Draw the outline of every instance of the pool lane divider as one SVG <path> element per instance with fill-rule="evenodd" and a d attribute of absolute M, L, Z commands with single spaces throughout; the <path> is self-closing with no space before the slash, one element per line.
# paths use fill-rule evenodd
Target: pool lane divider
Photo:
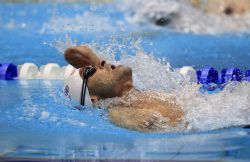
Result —
<path fill-rule="evenodd" d="M 50 63 L 43 65 L 39 67 L 33 63 L 26 63 L 17 66 L 11 63 L 7 64 L 0 64 L 0 80 L 4 80 L 23 79 L 27 80 L 30 79 L 38 79 L 59 80 L 63 80 L 69 76 L 73 72 L 74 68 L 70 65 L 61 67 L 55 63 Z M 184 66 L 177 70 L 184 78 L 189 79 L 190 82 L 196 82 L 199 84 L 203 85 L 203 89 L 204 88 L 211 91 L 218 88 L 222 89 L 226 84 L 232 81 L 238 81 L 236 82 L 246 81 L 250 81 L 250 70 L 246 70 L 244 74 L 240 68 L 227 68 L 222 70 L 220 74 L 215 68 L 209 67 L 197 70 L 190 66 Z"/>
<path fill-rule="evenodd" d="M 12 80 L 17 77 L 18 74 L 16 65 L 12 64 L 0 64 L 0 80 Z"/>
<path fill-rule="evenodd" d="M 35 79 L 54 80 L 63 80 L 66 78 L 73 72 L 74 68 L 74 67 L 70 65 L 61 67 L 58 64 L 54 63 L 49 63 L 45 65 L 43 65 L 39 67 L 37 66 L 33 63 L 26 63 L 17 66 L 13 64 L 0 64 L 0 80 L 12 80 L 17 79 L 28 80 Z"/>
<path fill-rule="evenodd" d="M 221 71 L 221 75 L 220 76 L 217 70 L 216 70 L 212 67 L 207 67 L 209 68 L 204 68 L 196 71 L 197 77 L 197 83 L 202 85 L 200 89 L 201 92 L 205 92 L 207 91 L 214 92 L 218 92 L 222 90 L 229 82 L 239 82 L 246 81 L 250 82 L 250 70 L 246 70 L 244 75 L 242 70 L 238 68 L 226 68 Z"/>

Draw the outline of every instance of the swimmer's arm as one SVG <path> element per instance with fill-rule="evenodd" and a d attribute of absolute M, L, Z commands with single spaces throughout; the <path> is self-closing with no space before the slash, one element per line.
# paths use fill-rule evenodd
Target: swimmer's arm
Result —
<path fill-rule="evenodd" d="M 143 108 L 141 101 L 140 103 L 132 104 L 132 106 L 116 105 L 110 105 L 108 109 L 109 115 L 109 117 L 113 123 L 121 127 L 124 127 L 129 129 L 147 132 L 154 131 L 160 131 L 164 130 L 168 127 L 175 127 L 182 121 L 184 112 L 180 109 L 180 107 L 175 104 L 168 103 L 159 101 L 151 101 L 153 102 L 143 104 Z"/>

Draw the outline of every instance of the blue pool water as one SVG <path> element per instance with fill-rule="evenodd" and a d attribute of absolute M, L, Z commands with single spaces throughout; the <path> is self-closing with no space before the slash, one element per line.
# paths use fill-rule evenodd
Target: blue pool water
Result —
<path fill-rule="evenodd" d="M 153 133 L 143 133 L 120 128 L 112 124 L 107 117 L 107 112 L 103 109 L 94 109 L 88 108 L 80 111 L 75 109 L 70 103 L 66 101 L 62 93 L 63 81 L 39 80 L 16 80 L 12 81 L 0 81 L 0 159 L 16 159 L 20 158 L 41 159 L 117 159 L 167 160 L 192 161 L 196 160 L 219 161 L 250 161 L 250 130 L 237 125 L 248 125 L 250 121 L 250 110 L 249 84 L 245 83 L 226 89 L 224 93 L 213 95 L 203 95 L 196 91 L 197 87 L 184 90 L 180 90 L 180 99 L 188 99 L 185 92 L 190 92 L 190 97 L 194 96 L 193 101 L 184 103 L 188 108 L 187 118 L 192 125 L 192 129 L 184 131 Z M 53 4 L 49 3 L 33 4 L 20 3 L 14 4 L 0 3 L 0 62 L 11 62 L 17 64 L 22 64 L 26 62 L 32 62 L 39 66 L 51 62 L 55 62 L 62 66 L 66 64 L 61 51 L 72 44 L 86 43 L 92 45 L 104 57 L 109 58 L 111 53 L 115 53 L 115 59 L 128 64 L 129 60 L 123 59 L 121 55 L 134 56 L 138 66 L 146 62 L 148 70 L 154 70 L 160 63 L 155 67 L 151 67 L 151 59 L 145 59 L 145 55 L 152 55 L 160 59 L 166 58 L 173 68 L 177 68 L 188 65 L 197 68 L 208 66 L 213 66 L 218 69 L 225 67 L 236 66 L 245 70 L 250 68 L 250 39 L 249 34 L 240 32 L 232 34 L 219 34 L 213 35 L 206 33 L 195 34 L 191 33 L 183 33 L 173 29 L 163 28 L 134 24 L 127 21 L 126 13 L 116 4 L 102 4 L 98 5 L 81 3 L 73 4 Z M 165 85 L 171 84 L 160 80 L 159 75 L 152 78 L 152 74 L 143 74 L 144 78 L 135 81 L 136 86 L 148 89 L 152 87 L 150 83 L 142 83 L 150 78 L 157 84 L 154 88 L 167 91 Z M 145 71 L 136 69 L 135 74 Z M 135 54 L 142 50 L 143 56 Z"/>
<path fill-rule="evenodd" d="M 1 81 L 0 93 L 2 102 L 0 103 L 1 111 L 1 128 L 0 132 L 1 146 L 1 158 L 16 157 L 22 158 L 53 159 L 150 159 L 181 160 L 212 160 L 247 161 L 249 158 L 250 130 L 238 127 L 209 131 L 198 132 L 168 133 L 141 133 L 116 127 L 105 117 L 105 110 L 87 109 L 81 111 L 73 109 L 73 106 L 67 106 L 61 95 L 62 81 L 40 81 L 34 80 L 32 81 L 13 81 L 9 82 Z"/>

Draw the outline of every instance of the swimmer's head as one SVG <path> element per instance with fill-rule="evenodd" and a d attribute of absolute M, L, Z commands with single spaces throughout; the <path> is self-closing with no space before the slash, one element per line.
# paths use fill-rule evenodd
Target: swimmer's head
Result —
<path fill-rule="evenodd" d="M 93 100 L 103 99 L 122 96 L 125 92 L 129 90 L 133 87 L 132 82 L 132 72 L 131 68 L 127 67 L 121 65 L 117 66 L 110 64 L 107 63 L 103 60 L 97 57 L 95 53 L 87 46 L 77 46 L 73 47 L 67 48 L 64 54 L 65 58 L 69 64 L 70 64 L 76 68 L 81 68 L 80 70 L 80 74 L 82 74 L 82 70 L 83 70 L 88 66 L 93 66 L 97 69 L 93 76 L 91 76 L 88 80 L 88 88 L 90 95 Z"/>

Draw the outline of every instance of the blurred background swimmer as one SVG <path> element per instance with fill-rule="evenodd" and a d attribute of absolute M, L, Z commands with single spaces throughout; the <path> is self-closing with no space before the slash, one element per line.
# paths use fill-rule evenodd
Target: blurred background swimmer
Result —
<path fill-rule="evenodd" d="M 214 13 L 222 15 L 224 14 L 229 16 L 242 15 L 249 13 L 250 9 L 250 1 L 248 0 L 191 0 L 192 5 L 197 8 L 201 9 L 206 12 L 210 13 Z"/>
<path fill-rule="evenodd" d="M 156 28 L 166 28 L 180 32 L 190 33 L 205 34 L 214 34 L 230 32 L 236 32 L 240 31 L 247 32 L 250 26 L 250 24 L 248 20 L 250 16 L 249 12 L 250 10 L 250 1 L 244 0 L 235 1 L 233 0 L 165 0 L 143 1 L 136 0 L 132 2 L 131 1 L 123 2 L 130 5 L 125 5 L 119 6 L 128 13 L 126 17 L 127 21 L 133 24 L 139 24 L 143 26 L 147 25 Z"/>

